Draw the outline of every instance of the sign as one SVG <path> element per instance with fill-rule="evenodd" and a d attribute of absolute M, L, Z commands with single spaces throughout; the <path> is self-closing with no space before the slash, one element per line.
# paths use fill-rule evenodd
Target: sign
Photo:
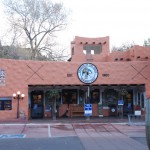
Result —
<path fill-rule="evenodd" d="M 85 63 L 81 65 L 78 69 L 77 74 L 80 81 L 87 84 L 93 83 L 97 78 L 98 76 L 98 71 L 95 65 L 94 65 L 90 63 Z"/>
<path fill-rule="evenodd" d="M 51 110 L 51 106 L 50 105 L 46 105 L 45 111 L 48 112 L 52 111 Z"/>
<path fill-rule="evenodd" d="M 124 100 L 120 99 L 122 100 L 118 100 L 118 105 L 124 105 Z"/>
<path fill-rule="evenodd" d="M 7 138 L 25 138 L 25 134 L 0 134 L 0 138 L 4 138 L 2 139 Z"/>
<path fill-rule="evenodd" d="M 85 104 L 84 107 L 84 116 L 92 116 L 92 104 Z"/>
<path fill-rule="evenodd" d="M 5 70 L 1 69 L 0 70 L 0 85 L 5 85 L 5 78 L 6 74 Z"/>
<path fill-rule="evenodd" d="M 139 116 L 141 116 L 141 111 L 139 110 L 135 110 L 135 111 L 134 115 Z"/>

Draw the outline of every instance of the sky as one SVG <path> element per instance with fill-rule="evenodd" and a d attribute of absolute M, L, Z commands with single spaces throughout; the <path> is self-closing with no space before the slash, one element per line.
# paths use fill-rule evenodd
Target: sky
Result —
<path fill-rule="evenodd" d="M 120 46 L 124 43 L 134 43 L 138 45 L 143 45 L 144 41 L 150 37 L 150 0 L 79 0 L 52 0 L 55 1 L 62 2 L 66 8 L 71 11 L 70 16 L 70 20 L 68 25 L 66 29 L 58 34 L 59 43 L 68 48 L 70 48 L 70 43 L 74 38 L 75 36 L 88 37 L 101 37 L 110 36 L 110 48 L 113 46 Z M 4 13 L 1 4 L 0 7 L 0 19 L 1 17 L 0 26 L 0 35 L 4 32 L 7 25 Z"/>

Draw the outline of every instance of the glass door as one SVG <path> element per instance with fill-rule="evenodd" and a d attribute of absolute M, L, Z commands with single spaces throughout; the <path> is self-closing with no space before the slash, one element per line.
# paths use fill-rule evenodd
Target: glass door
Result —
<path fill-rule="evenodd" d="M 43 101 L 43 92 L 41 91 L 33 91 L 31 94 L 31 118 L 42 118 L 44 113 L 44 109 L 42 108 L 44 108 Z"/>

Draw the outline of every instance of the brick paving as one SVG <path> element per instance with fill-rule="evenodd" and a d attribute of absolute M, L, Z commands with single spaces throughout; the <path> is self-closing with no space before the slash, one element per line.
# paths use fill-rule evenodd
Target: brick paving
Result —
<path fill-rule="evenodd" d="M 125 117 L 125 119 L 113 119 L 113 118 L 109 120 L 107 118 L 105 119 L 97 119 L 86 120 L 74 118 L 75 119 L 68 119 L 68 121 L 66 117 L 66 119 L 56 120 L 29 120 L 26 124 L 19 122 L 19 121 L 15 123 L 11 122 L 8 123 L 4 122 L 0 124 L 0 135 L 5 134 L 25 134 L 27 139 L 28 138 L 46 138 L 67 137 L 78 137 L 80 140 L 85 150 L 117 150 L 115 149 L 122 150 L 148 150 L 146 142 L 141 142 L 138 140 L 145 140 L 145 126 L 141 125 L 135 126 L 130 126 L 128 125 L 128 121 Z"/>

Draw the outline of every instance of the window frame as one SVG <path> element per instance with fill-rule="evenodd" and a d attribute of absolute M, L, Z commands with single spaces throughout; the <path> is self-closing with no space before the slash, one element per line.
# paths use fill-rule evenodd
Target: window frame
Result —
<path fill-rule="evenodd" d="M 3 111 L 10 110 L 8 111 L 12 110 L 12 97 L 0 97 L 0 104 L 1 108 L 0 106 L 0 111 Z M 11 104 L 10 105 L 6 104 L 7 102 Z M 7 108 L 11 108 L 9 109 L 5 109 Z M 6 105 L 7 107 L 5 107 Z M 9 106 L 10 107 L 8 107 L 8 106 Z"/>

